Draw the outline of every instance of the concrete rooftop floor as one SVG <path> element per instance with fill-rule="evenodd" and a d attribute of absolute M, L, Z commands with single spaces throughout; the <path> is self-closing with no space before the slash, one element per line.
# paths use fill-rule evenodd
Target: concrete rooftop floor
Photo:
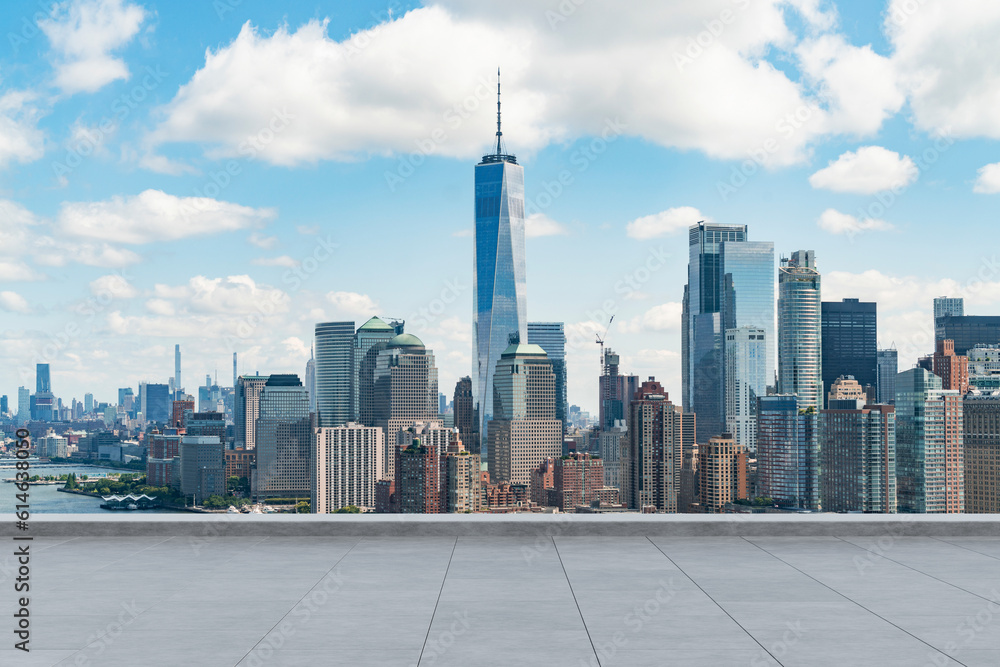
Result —
<path fill-rule="evenodd" d="M 1000 665 L 1000 537 L 569 537 L 539 533 L 537 537 L 36 537 L 31 548 L 31 653 L 14 652 L 11 630 L 14 605 L 12 556 L 0 560 L 0 611 L 6 620 L 0 665 L 146 666 L 425 665 L 601 665 L 761 666 L 766 665 Z"/>

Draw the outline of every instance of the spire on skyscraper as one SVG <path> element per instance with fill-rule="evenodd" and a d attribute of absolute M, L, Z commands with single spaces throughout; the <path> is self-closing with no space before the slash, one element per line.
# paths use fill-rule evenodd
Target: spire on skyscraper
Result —
<path fill-rule="evenodd" d="M 496 142 L 495 153 L 483 156 L 482 162 L 486 163 L 509 162 L 517 165 L 516 156 L 510 154 L 506 154 L 503 145 L 501 125 L 501 101 L 500 96 L 501 92 L 500 81 L 500 68 L 498 67 L 497 106 L 497 123 Z"/>

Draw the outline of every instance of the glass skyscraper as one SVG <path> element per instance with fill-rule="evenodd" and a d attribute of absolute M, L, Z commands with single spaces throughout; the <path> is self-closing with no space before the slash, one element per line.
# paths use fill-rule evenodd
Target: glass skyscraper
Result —
<path fill-rule="evenodd" d="M 373 385 L 372 375 L 378 350 L 386 343 L 397 335 L 403 333 L 403 324 L 395 321 L 390 325 L 378 317 L 372 317 L 358 329 L 353 338 L 352 421 L 367 423 L 366 418 L 370 421 L 373 408 Z"/>
<path fill-rule="evenodd" d="M 353 321 L 318 323 L 315 328 L 316 389 L 319 426 L 328 427 L 343 425 L 352 419 L 353 351 L 353 343 L 355 332 Z"/>
<path fill-rule="evenodd" d="M 563 322 L 529 322 L 527 326 L 527 344 L 535 344 L 545 350 L 552 365 L 556 383 L 556 416 L 563 424 L 563 431 L 566 431 L 568 410 L 567 381 L 565 357 L 566 339 Z"/>
<path fill-rule="evenodd" d="M 818 412 L 811 407 L 803 408 L 803 400 L 793 395 L 782 394 L 760 397 L 758 403 L 757 426 L 757 448 L 758 494 L 771 498 L 779 505 L 817 511 L 821 510 L 820 495 L 820 456 L 818 438 Z"/>
<path fill-rule="evenodd" d="M 766 396 L 767 384 L 767 352 L 771 347 L 764 329 L 753 327 L 726 329 L 725 358 L 725 381 L 726 429 L 737 442 L 751 452 L 756 452 L 757 397 Z"/>
<path fill-rule="evenodd" d="M 801 250 L 792 253 L 791 259 L 783 258 L 779 273 L 778 320 L 778 391 L 783 394 L 794 394 L 798 396 L 800 408 L 820 409 L 824 406 L 822 372 L 822 348 L 820 275 L 816 267 L 814 251 Z"/>
<path fill-rule="evenodd" d="M 882 404 L 895 404 L 896 380 L 898 372 L 898 351 L 894 348 L 877 350 L 877 403 Z"/>
<path fill-rule="evenodd" d="M 259 416 L 256 421 L 255 434 L 256 465 L 252 480 L 253 494 L 256 499 L 309 497 L 312 477 L 310 468 L 312 452 L 315 440 L 313 430 L 315 423 L 309 409 L 309 395 L 298 376 L 293 374 L 270 375 L 260 394 L 259 405 Z"/>
<path fill-rule="evenodd" d="M 848 298 L 838 302 L 821 302 L 823 400 L 839 376 L 853 376 L 864 390 L 869 391 L 869 399 L 876 400 L 878 380 L 877 319 L 877 304 L 873 302 L 862 302 L 855 298 Z"/>
<path fill-rule="evenodd" d="M 502 354 L 510 344 L 512 333 L 520 341 L 527 341 L 525 256 L 524 227 L 524 174 L 514 155 L 505 154 L 500 129 L 500 108 L 498 83 L 498 117 L 495 153 L 484 156 L 475 169 L 475 224 L 473 306 L 474 347 L 472 376 L 482 433 L 486 433 L 486 424 L 493 415 L 493 375 Z M 482 455 L 487 458 L 487 444 L 484 439 Z"/>
<path fill-rule="evenodd" d="M 774 250 L 771 242 L 748 242 L 746 225 L 719 225 L 700 222 L 689 229 L 689 255 L 688 282 L 684 290 L 682 338 L 682 381 L 684 410 L 697 413 L 697 435 L 699 442 L 726 432 L 725 385 L 725 330 L 751 326 L 764 330 L 766 347 L 765 370 L 767 384 L 774 382 Z"/>

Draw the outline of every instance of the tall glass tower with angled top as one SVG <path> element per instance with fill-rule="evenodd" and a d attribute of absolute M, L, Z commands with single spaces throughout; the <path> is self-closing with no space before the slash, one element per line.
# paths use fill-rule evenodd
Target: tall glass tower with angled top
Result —
<path fill-rule="evenodd" d="M 481 434 L 486 434 L 486 425 L 493 415 L 493 377 L 498 361 L 511 342 L 511 334 L 516 335 L 519 342 L 527 342 L 524 195 L 523 168 L 517 164 L 515 155 L 505 154 L 500 123 L 500 86 L 498 69 L 498 104 L 496 146 L 493 154 L 485 155 L 475 169 L 475 230 L 473 302 L 474 342 L 472 376 Z M 488 460 L 487 443 L 484 437 L 481 453 L 483 460 Z"/>

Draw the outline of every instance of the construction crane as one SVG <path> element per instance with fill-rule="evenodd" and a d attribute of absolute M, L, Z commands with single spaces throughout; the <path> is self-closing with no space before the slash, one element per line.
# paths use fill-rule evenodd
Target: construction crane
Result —
<path fill-rule="evenodd" d="M 604 358 L 604 344 L 614 318 L 614 315 L 612 315 L 603 335 L 596 334 L 596 341 L 600 348 L 600 357 L 601 373 L 603 376 Z"/>

